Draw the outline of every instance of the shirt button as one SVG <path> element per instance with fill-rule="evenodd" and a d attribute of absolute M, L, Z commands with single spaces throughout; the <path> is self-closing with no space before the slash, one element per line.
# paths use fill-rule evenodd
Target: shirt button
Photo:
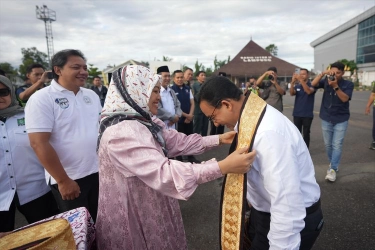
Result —
<path fill-rule="evenodd" d="M 11 189 L 14 190 L 14 188 Z"/>
<path fill-rule="evenodd" d="M 13 176 L 10 176 L 10 178 L 13 178 Z"/>
<path fill-rule="evenodd" d="M 8 163 L 8 167 L 9 166 L 12 164 Z"/>
<path fill-rule="evenodd" d="M 6 150 L 6 152 L 9 152 L 9 150 Z"/>
<path fill-rule="evenodd" d="M 4 135 L 3 138 L 6 138 Z"/>

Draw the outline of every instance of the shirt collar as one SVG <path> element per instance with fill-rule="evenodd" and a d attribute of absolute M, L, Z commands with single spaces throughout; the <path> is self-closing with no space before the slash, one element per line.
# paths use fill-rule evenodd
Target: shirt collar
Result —
<path fill-rule="evenodd" d="M 234 128 L 234 131 L 238 133 L 238 122 L 237 122 Z"/>
<path fill-rule="evenodd" d="M 69 90 L 68 90 L 62 86 L 57 82 L 53 79 L 51 82 L 51 86 L 57 90 L 61 92 L 65 91 L 74 92 Z M 81 92 L 81 87 L 80 90 L 77 92 Z"/>

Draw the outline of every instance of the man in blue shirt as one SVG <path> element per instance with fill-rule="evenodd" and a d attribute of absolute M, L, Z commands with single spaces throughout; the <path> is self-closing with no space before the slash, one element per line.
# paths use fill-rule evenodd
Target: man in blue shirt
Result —
<path fill-rule="evenodd" d="M 291 96 L 296 96 L 295 101 L 293 113 L 293 117 L 294 123 L 300 132 L 302 132 L 303 138 L 308 148 L 309 147 L 310 137 L 310 130 L 313 118 L 314 99 L 315 95 L 315 89 L 311 85 L 311 83 L 308 79 L 309 73 L 307 69 L 301 68 L 299 74 L 294 74 L 292 79 L 291 86 L 289 90 Z"/>
<path fill-rule="evenodd" d="M 312 86 L 318 88 L 324 88 L 320 112 L 320 117 L 322 121 L 322 129 L 324 141 L 328 157 L 330 161 L 330 165 L 325 178 L 333 183 L 336 179 L 336 173 L 338 170 L 338 166 L 340 162 L 342 151 L 342 146 L 347 128 L 350 115 L 349 106 L 354 86 L 354 85 L 351 81 L 345 80 L 342 77 L 344 73 L 344 64 L 340 62 L 336 62 L 331 65 L 330 70 L 327 70 L 316 76 L 316 77 L 312 82 Z M 324 75 L 328 75 L 323 79 L 322 79 Z"/>

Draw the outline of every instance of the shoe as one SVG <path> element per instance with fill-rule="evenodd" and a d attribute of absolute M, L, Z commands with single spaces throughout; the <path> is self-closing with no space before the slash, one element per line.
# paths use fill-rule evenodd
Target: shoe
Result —
<path fill-rule="evenodd" d="M 375 150 L 375 141 L 373 141 L 370 146 L 369 149 Z"/>
<path fill-rule="evenodd" d="M 328 171 L 327 169 L 327 174 L 325 178 L 325 179 L 330 181 L 333 182 L 336 180 L 336 174 L 335 170 L 331 169 L 329 169 Z"/>
<path fill-rule="evenodd" d="M 188 158 L 188 162 L 195 163 L 200 163 L 202 162 L 198 160 L 193 156 L 189 156 Z"/>
<path fill-rule="evenodd" d="M 331 164 L 330 162 L 328 170 L 329 169 L 331 169 Z M 340 171 L 339 170 L 338 166 L 336 172 Z"/>

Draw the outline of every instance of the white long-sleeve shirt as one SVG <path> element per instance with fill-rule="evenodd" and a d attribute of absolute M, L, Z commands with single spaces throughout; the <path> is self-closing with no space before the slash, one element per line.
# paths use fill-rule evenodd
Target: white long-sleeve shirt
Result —
<path fill-rule="evenodd" d="M 271 213 L 271 218 L 270 229 L 268 237 L 271 250 L 287 249 L 290 250 L 299 249 L 300 243 L 300 232 L 305 227 L 304 219 L 306 215 L 306 208 L 309 207 L 319 200 L 320 196 L 320 188 L 316 181 L 314 167 L 311 157 L 304 141 L 300 133 L 293 123 L 281 113 L 268 104 L 266 111 L 256 133 L 253 148 L 258 152 L 252 168 L 247 175 L 247 199 L 256 210 Z"/>
<path fill-rule="evenodd" d="M 0 147 L 0 211 L 8 211 L 15 194 L 17 192 L 20 204 L 22 205 L 40 197 L 50 191 L 50 189 L 45 181 L 44 169 L 30 145 L 29 139 L 25 127 L 25 116 L 23 111 L 11 117 L 7 118 L 6 122 L 0 121 L 0 132 L 1 136 Z"/>

